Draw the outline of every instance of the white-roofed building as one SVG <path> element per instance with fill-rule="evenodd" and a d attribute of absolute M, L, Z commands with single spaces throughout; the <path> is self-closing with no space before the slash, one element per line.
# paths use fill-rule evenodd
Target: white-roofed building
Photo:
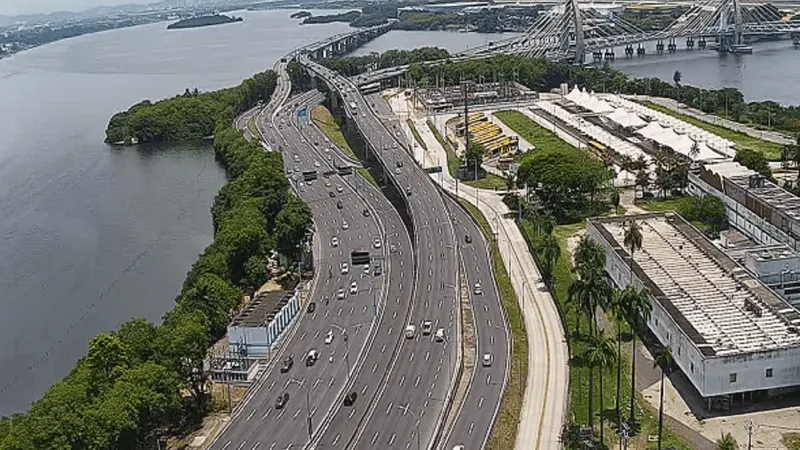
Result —
<path fill-rule="evenodd" d="M 634 216 L 619 216 L 587 220 L 587 233 L 591 239 L 602 244 L 606 254 L 606 271 L 615 284 L 623 288 L 632 282 L 635 287 L 647 289 L 653 308 L 647 325 L 662 345 L 671 347 L 675 362 L 710 409 L 729 404 L 731 400 L 747 400 L 785 392 L 800 385 L 800 315 L 798 311 L 719 249 L 698 230 L 675 213 L 654 213 Z M 634 220 L 641 226 L 642 248 L 631 256 L 623 243 L 626 230 Z"/>

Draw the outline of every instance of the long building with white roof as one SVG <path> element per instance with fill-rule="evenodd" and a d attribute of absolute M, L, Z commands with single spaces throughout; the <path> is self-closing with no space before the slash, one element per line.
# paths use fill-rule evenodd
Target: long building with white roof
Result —
<path fill-rule="evenodd" d="M 653 213 L 633 216 L 617 216 L 587 220 L 587 228 L 590 238 L 602 244 L 606 251 L 606 271 L 615 284 L 622 287 L 630 284 L 648 290 L 653 308 L 648 327 L 663 345 L 671 347 L 675 361 L 710 409 L 718 399 L 729 402 L 734 395 L 741 399 L 764 396 L 800 386 L 800 312 L 761 282 L 719 249 L 698 230 L 675 213 Z M 631 255 L 624 245 L 624 236 L 632 221 L 636 221 L 642 229 L 642 249 L 634 253 L 633 279 L 631 275 Z"/>

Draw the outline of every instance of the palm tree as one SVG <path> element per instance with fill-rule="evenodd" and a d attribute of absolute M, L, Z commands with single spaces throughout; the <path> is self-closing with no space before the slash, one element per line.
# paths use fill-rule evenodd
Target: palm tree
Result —
<path fill-rule="evenodd" d="M 568 300 L 575 306 L 576 312 L 576 334 L 580 335 L 580 318 L 581 314 L 585 314 L 589 321 L 589 334 L 592 335 L 595 323 L 595 316 L 594 312 L 598 306 L 605 305 L 608 295 L 609 287 L 599 272 L 590 272 L 588 277 L 580 277 L 574 280 L 570 285 L 568 289 Z"/>
<path fill-rule="evenodd" d="M 620 195 L 619 190 L 615 189 L 611 192 L 610 197 L 610 201 L 615 211 L 615 215 L 619 215 L 620 199 Z"/>
<path fill-rule="evenodd" d="M 621 355 L 622 349 L 622 323 L 628 315 L 626 309 L 625 292 L 615 288 L 609 300 L 609 310 L 613 316 L 616 322 L 617 332 L 617 368 L 616 385 L 615 408 L 618 429 L 621 429 L 621 410 L 620 406 L 622 361 Z M 634 288 L 628 287 L 626 290 Z"/>
<path fill-rule="evenodd" d="M 636 336 L 637 318 L 645 322 L 649 320 L 652 309 L 652 304 L 650 303 L 649 294 L 646 289 L 638 290 L 633 288 L 626 291 L 623 301 L 626 305 L 625 307 L 628 314 L 627 320 L 631 328 L 632 341 L 631 362 L 631 387 L 630 410 L 630 419 L 631 423 L 635 423 L 635 380 L 636 358 Z"/>
<path fill-rule="evenodd" d="M 557 239 L 552 233 L 549 233 L 544 235 L 541 247 L 541 251 L 544 262 L 545 275 L 548 285 L 552 285 L 553 272 L 557 261 L 560 256 L 561 249 Z"/>
<path fill-rule="evenodd" d="M 662 446 L 663 422 L 664 387 L 664 382 L 665 374 L 670 371 L 673 363 L 672 351 L 671 347 L 665 346 L 661 346 L 656 349 L 655 354 L 654 368 L 656 366 L 661 367 L 660 392 L 659 417 L 658 428 L 658 450 L 661 450 Z"/>
<path fill-rule="evenodd" d="M 633 273 L 634 253 L 642 248 L 642 238 L 641 228 L 637 222 L 633 221 L 630 226 L 625 232 L 624 237 L 624 244 L 627 249 L 629 249 L 630 255 L 630 285 L 633 285 Z"/>
<path fill-rule="evenodd" d="M 616 356 L 614 352 L 613 342 L 608 336 L 603 333 L 599 333 L 591 338 L 590 344 L 587 350 L 587 361 L 591 371 L 594 367 L 598 369 L 599 379 L 600 417 L 600 438 L 601 448 L 604 444 L 604 430 L 603 401 L 604 397 L 603 392 L 603 374 L 604 370 L 611 366 Z M 590 419 L 589 426 L 592 427 L 593 406 L 592 401 L 593 390 L 591 377 L 590 375 L 589 394 L 589 415 Z"/>
<path fill-rule="evenodd" d="M 721 435 L 720 439 L 716 442 L 718 450 L 738 450 L 738 445 L 735 439 L 730 433 L 725 433 L 727 434 Z"/>
<path fill-rule="evenodd" d="M 689 156 L 693 162 L 696 159 L 700 152 L 700 148 L 698 143 L 695 140 L 692 145 L 689 151 Z"/>
<path fill-rule="evenodd" d="M 579 242 L 575 252 L 575 270 L 581 277 L 588 278 L 590 273 L 598 272 L 602 273 L 605 268 L 605 252 L 601 244 L 591 241 L 585 234 Z"/>

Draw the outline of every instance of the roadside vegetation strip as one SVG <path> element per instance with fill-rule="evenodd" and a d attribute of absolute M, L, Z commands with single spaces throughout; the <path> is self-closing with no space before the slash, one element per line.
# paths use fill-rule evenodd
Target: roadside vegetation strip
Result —
<path fill-rule="evenodd" d="M 253 116 L 247 121 L 247 125 L 248 129 L 253 136 L 257 139 L 261 138 L 260 137 L 260 134 L 258 129 L 256 125 L 255 116 Z"/>
<path fill-rule="evenodd" d="M 464 183 L 470 186 L 475 188 L 482 189 L 500 191 L 506 190 L 508 186 L 506 180 L 496 175 L 489 173 L 486 177 L 475 181 L 466 180 Z"/>
<path fill-rule="evenodd" d="M 427 150 L 427 147 L 420 135 L 414 124 L 414 123 L 411 119 L 407 119 L 406 121 L 411 130 L 412 133 L 415 139 L 420 146 L 421 147 L 425 150 Z"/>
<path fill-rule="evenodd" d="M 723 138 L 731 141 L 735 143 L 738 149 L 750 149 L 762 153 L 767 160 L 775 161 L 780 160 L 782 152 L 783 146 L 780 144 L 760 139 L 738 131 L 732 130 L 723 126 L 710 123 L 688 115 L 682 114 L 669 108 L 650 102 L 643 102 L 646 106 L 654 110 L 673 116 Z"/>
<path fill-rule="evenodd" d="M 317 105 L 311 110 L 312 119 L 320 129 L 328 138 L 332 142 L 349 156 L 355 159 L 358 159 L 355 153 L 348 142 L 343 132 L 329 110 L 324 105 Z"/>
<path fill-rule="evenodd" d="M 521 309 L 506 269 L 492 230 L 483 214 L 475 206 L 460 198 L 459 201 L 479 223 L 484 234 L 491 245 L 491 256 L 498 287 L 510 330 L 511 340 L 511 357 L 509 371 L 509 378 L 497 417 L 492 429 L 488 445 L 489 450 L 505 450 L 514 449 L 528 373 L 528 341 Z"/>
<path fill-rule="evenodd" d="M 427 125 L 433 134 L 446 153 L 448 170 L 451 176 L 456 177 L 457 174 L 457 170 L 461 163 L 459 158 L 453 150 L 450 144 L 440 133 L 431 120 L 427 120 Z"/>
<path fill-rule="evenodd" d="M 380 191 L 380 187 L 378 183 L 372 174 L 367 168 L 360 167 L 356 169 L 359 174 L 369 182 L 376 188 Z"/>
<path fill-rule="evenodd" d="M 553 232 L 561 250 L 553 272 L 554 283 L 553 292 L 558 309 L 562 316 L 570 352 L 570 400 L 569 409 L 572 432 L 578 424 L 585 424 L 589 412 L 588 397 L 589 390 L 588 369 L 583 361 L 588 348 L 587 324 L 584 316 L 580 335 L 576 333 L 576 310 L 568 300 L 568 290 L 574 275 L 567 241 L 577 233 L 585 229 L 585 221 L 572 224 L 556 226 Z M 618 442 L 614 407 L 616 394 L 616 361 L 612 366 L 603 371 L 603 392 L 602 407 L 597 384 L 593 391 L 593 402 L 595 410 L 600 410 L 609 417 L 606 421 L 605 434 L 609 447 Z M 636 399 L 637 418 L 642 426 L 640 432 L 631 439 L 631 448 L 651 448 L 647 437 L 658 434 L 656 413 L 637 392 Z M 630 399 L 630 328 L 623 322 L 621 328 L 623 336 L 623 349 L 620 406 L 624 416 L 628 414 Z M 530 221 L 522 220 L 520 228 L 531 250 L 537 257 L 537 266 L 540 260 L 539 253 L 542 237 L 537 237 L 534 225 Z M 690 446 L 677 436 L 665 424 L 664 431 L 663 448 L 670 448 L 691 450 Z M 605 332 L 614 341 L 616 349 L 616 325 L 612 318 Z M 596 368 L 594 382 L 600 384 Z M 639 358 L 639 365 L 646 362 Z"/>

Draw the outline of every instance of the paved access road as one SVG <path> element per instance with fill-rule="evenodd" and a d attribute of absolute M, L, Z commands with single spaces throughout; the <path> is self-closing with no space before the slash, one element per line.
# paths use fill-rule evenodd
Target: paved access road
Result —
<path fill-rule="evenodd" d="M 390 367 L 390 374 L 378 397 L 363 414 L 356 427 L 336 415 L 319 441 L 323 448 L 332 446 L 335 439 L 339 440 L 335 448 L 371 449 L 389 447 L 407 448 L 413 445 L 428 448 L 439 431 L 458 362 L 459 310 L 457 301 L 458 269 L 454 232 L 441 195 L 426 174 L 415 165 L 400 139 L 400 129 L 396 126 L 389 129 L 375 116 L 368 102 L 350 81 L 302 57 L 300 62 L 327 80 L 331 86 L 340 92 L 351 115 L 400 193 L 408 203 L 413 222 L 417 255 L 417 289 L 410 322 L 417 326 L 415 337 L 403 341 L 400 349 Z M 431 321 L 432 334 L 422 336 L 422 323 Z M 440 342 L 432 337 L 440 327 L 445 338 Z"/>

